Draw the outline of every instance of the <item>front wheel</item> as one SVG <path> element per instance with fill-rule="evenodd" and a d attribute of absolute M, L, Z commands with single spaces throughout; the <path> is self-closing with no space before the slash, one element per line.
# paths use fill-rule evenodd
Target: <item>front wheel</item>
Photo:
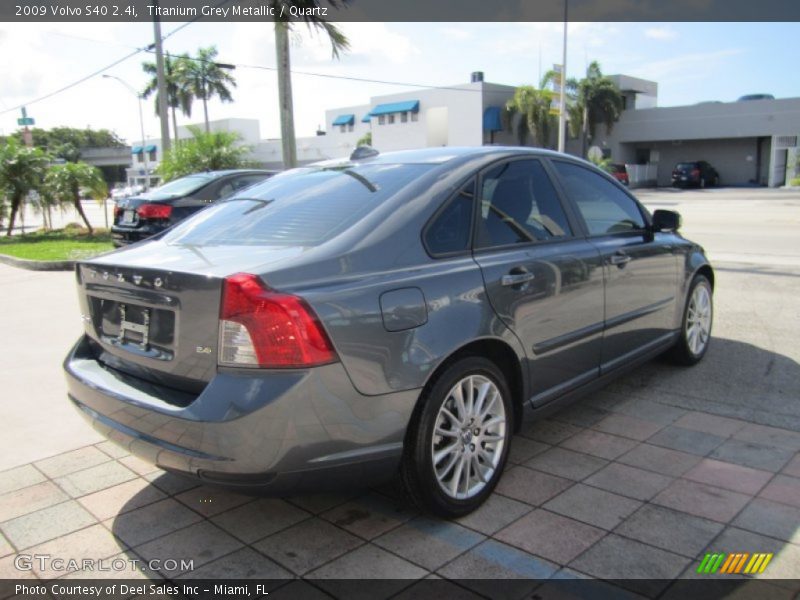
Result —
<path fill-rule="evenodd" d="M 698 363 L 704 356 L 709 346 L 713 319 L 713 312 L 712 289 L 708 278 L 703 275 L 697 274 L 691 284 L 683 315 L 681 333 L 679 338 L 669 354 L 673 361 L 688 366 Z"/>
<path fill-rule="evenodd" d="M 468 357 L 459 360 L 446 369 L 420 400 L 421 405 L 409 427 L 401 469 L 401 477 L 411 497 L 422 509 L 442 517 L 460 517 L 478 508 L 492 492 L 502 473 L 508 454 L 512 429 L 513 410 L 508 386 L 502 373 L 492 361 L 478 357 Z"/>

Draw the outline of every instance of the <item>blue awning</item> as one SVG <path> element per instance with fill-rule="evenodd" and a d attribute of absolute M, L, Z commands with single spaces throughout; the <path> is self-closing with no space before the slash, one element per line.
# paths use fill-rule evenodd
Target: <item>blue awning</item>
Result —
<path fill-rule="evenodd" d="M 503 130 L 501 114 L 501 108 L 499 107 L 490 106 L 485 109 L 483 116 L 483 131 L 501 131 Z"/>
<path fill-rule="evenodd" d="M 370 113 L 368 113 L 364 115 L 364 116 L 361 120 L 362 123 L 370 123 L 371 121 L 371 117 Z"/>
<path fill-rule="evenodd" d="M 389 114 L 405 112 L 419 112 L 419 100 L 410 100 L 412 101 L 407 101 L 391 103 L 381 104 L 372 109 L 369 114 L 373 116 L 385 115 Z"/>
<path fill-rule="evenodd" d="M 143 147 L 141 146 L 133 146 L 131 150 L 132 154 L 141 154 L 143 151 Z"/>
<path fill-rule="evenodd" d="M 355 120 L 355 114 L 344 114 L 339 116 L 333 121 L 332 125 L 335 126 L 349 125 L 353 125 Z"/>
<path fill-rule="evenodd" d="M 147 145 L 144 149 L 144 151 L 148 152 L 152 152 L 156 151 L 156 145 Z"/>

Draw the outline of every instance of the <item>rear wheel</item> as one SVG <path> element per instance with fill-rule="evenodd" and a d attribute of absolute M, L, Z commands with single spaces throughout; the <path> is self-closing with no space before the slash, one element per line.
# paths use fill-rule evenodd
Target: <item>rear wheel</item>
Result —
<path fill-rule="evenodd" d="M 692 282 L 684 310 L 680 337 L 669 353 L 670 358 L 679 364 L 690 366 L 699 362 L 705 354 L 709 346 L 713 319 L 713 311 L 712 290 L 709 280 L 703 275 L 697 274 Z"/>
<path fill-rule="evenodd" d="M 462 516 L 478 508 L 492 492 L 502 473 L 507 457 L 512 429 L 513 410 L 509 389 L 502 373 L 492 361 L 478 357 L 468 357 L 459 360 L 446 369 L 420 400 L 421 404 L 409 428 L 401 469 L 401 476 L 405 486 L 414 501 L 426 511 L 445 517 Z"/>

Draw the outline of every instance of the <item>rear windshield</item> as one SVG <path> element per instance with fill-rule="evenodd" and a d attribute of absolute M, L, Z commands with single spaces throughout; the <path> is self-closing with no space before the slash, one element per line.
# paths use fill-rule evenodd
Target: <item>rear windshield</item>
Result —
<path fill-rule="evenodd" d="M 626 168 L 624 164 L 611 164 L 613 165 L 610 165 L 612 173 L 624 173 L 626 172 Z"/>
<path fill-rule="evenodd" d="M 210 181 L 211 177 L 204 175 L 192 175 L 172 181 L 150 191 L 154 194 L 170 196 L 184 195 L 195 191 Z"/>
<path fill-rule="evenodd" d="M 693 163 L 679 163 L 676 167 L 677 170 L 691 170 L 697 168 L 697 163 L 691 162 Z"/>
<path fill-rule="evenodd" d="M 292 245 L 315 246 L 333 237 L 359 221 L 406 185 L 432 168 L 430 164 L 377 164 L 331 168 L 301 168 L 283 173 L 250 187 L 231 198 L 216 203 L 176 227 L 164 238 L 165 242 L 199 246 L 216 245 Z"/>

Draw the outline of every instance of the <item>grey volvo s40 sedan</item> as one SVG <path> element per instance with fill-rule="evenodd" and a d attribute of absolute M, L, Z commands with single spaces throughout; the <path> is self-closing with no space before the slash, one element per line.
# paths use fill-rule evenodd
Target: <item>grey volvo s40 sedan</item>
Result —
<path fill-rule="evenodd" d="M 381 482 L 399 474 L 413 499 L 428 511 L 445 516 L 463 515 L 481 505 L 497 484 L 524 410 L 542 411 L 593 389 L 627 369 L 663 353 L 688 366 L 701 360 L 710 343 L 714 275 L 701 247 L 679 236 L 680 216 L 661 209 L 650 215 L 620 183 L 584 161 L 535 148 L 427 148 L 289 170 L 213 205 L 153 239 L 77 265 L 77 277 L 85 332 L 65 360 L 71 402 L 103 435 L 166 470 L 192 475 L 207 483 L 278 494 Z"/>

